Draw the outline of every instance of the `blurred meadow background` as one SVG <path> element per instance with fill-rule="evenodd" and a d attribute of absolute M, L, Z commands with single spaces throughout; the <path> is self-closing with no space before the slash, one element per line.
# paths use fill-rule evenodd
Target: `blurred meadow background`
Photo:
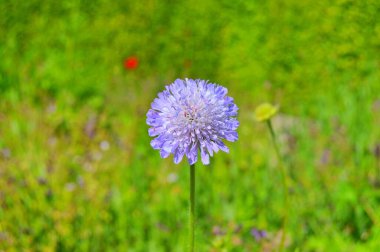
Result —
<path fill-rule="evenodd" d="M 196 165 L 197 251 L 276 251 L 283 230 L 281 217 L 284 211 L 289 211 L 289 227 L 286 231 L 286 251 L 380 251 L 380 4 L 379 0 L 357 1 L 352 0 L 216 1 L 117 1 L 93 0 L 72 1 L 2 0 L 0 7 L 0 251 L 185 251 L 187 235 L 188 164 L 173 165 L 172 157 L 163 160 L 150 146 L 146 114 L 155 96 L 177 78 L 203 78 L 227 87 L 239 108 L 239 141 L 229 144 L 230 154 L 218 153 L 208 166 Z M 290 209 L 284 209 L 278 162 L 265 124 L 256 122 L 253 116 L 254 108 L 263 101 L 280 105 L 280 112 L 273 121 L 290 181 Z"/>

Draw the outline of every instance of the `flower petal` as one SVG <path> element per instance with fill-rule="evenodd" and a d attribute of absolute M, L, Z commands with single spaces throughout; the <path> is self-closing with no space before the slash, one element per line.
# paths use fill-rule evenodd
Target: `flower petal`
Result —
<path fill-rule="evenodd" d="M 204 148 L 201 148 L 201 159 L 203 164 L 208 165 L 210 161 L 209 160 L 209 156 L 207 152 L 206 153 L 206 148 L 202 147 Z"/>

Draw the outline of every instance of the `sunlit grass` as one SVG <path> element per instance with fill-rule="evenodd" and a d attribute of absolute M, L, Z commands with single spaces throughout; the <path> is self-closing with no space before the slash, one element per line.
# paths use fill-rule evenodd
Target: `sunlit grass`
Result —
<path fill-rule="evenodd" d="M 161 160 L 158 153 L 151 149 L 145 119 L 150 103 L 158 91 L 178 77 L 201 78 L 215 81 L 227 87 L 239 108 L 239 141 L 230 146 L 230 154 L 221 153 L 213 158 L 210 166 L 197 169 L 197 245 L 200 251 L 270 251 L 278 248 L 282 235 L 283 193 L 280 188 L 281 178 L 265 124 L 256 123 L 253 109 L 262 102 L 271 101 L 281 105 L 281 111 L 272 119 L 289 177 L 289 191 L 292 203 L 289 213 L 286 247 L 290 251 L 380 251 L 380 150 L 380 87 L 377 1 L 356 2 L 336 1 L 309 2 L 289 1 L 280 5 L 277 1 L 257 2 L 204 1 L 198 4 L 184 3 L 169 4 L 158 1 L 111 3 L 107 1 L 77 2 L 10 1 L 0 3 L 0 94 L 0 251 L 180 251 L 186 246 L 187 212 L 188 168 L 186 164 L 174 165 L 171 160 Z M 124 62 L 130 56 L 138 57 L 139 63 L 135 69 L 125 69 Z M 261 240 L 251 235 L 253 229 L 267 232 L 267 236 Z"/>

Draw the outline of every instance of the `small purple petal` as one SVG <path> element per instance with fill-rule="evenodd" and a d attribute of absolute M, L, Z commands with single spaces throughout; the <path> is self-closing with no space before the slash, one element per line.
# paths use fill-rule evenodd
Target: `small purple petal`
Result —
<path fill-rule="evenodd" d="M 203 148 L 205 147 L 201 148 L 201 159 L 203 164 L 208 165 L 209 163 L 209 155 L 207 153 L 205 148 Z"/>
<path fill-rule="evenodd" d="M 154 139 L 151 141 L 151 146 L 155 149 L 160 149 L 162 144 L 161 142 L 156 139 L 158 138 Z"/>
<path fill-rule="evenodd" d="M 149 128 L 148 131 L 149 136 L 153 137 L 159 135 L 161 132 L 161 128 L 159 127 L 151 127 L 153 128 Z"/>
<path fill-rule="evenodd" d="M 208 142 L 206 142 L 206 145 L 205 143 L 208 153 L 209 151 L 209 153 L 212 158 L 213 154 L 213 151 L 212 144 Z"/>
<path fill-rule="evenodd" d="M 163 149 L 161 149 L 160 152 L 160 156 L 163 158 L 165 158 L 169 156 L 170 154 L 170 152 L 167 152 Z"/>
<path fill-rule="evenodd" d="M 186 153 L 188 154 L 186 154 L 190 165 L 192 165 L 197 162 L 198 156 L 198 150 L 196 145 L 192 145 L 194 146 Z"/>
<path fill-rule="evenodd" d="M 182 159 L 184 155 L 184 152 L 177 150 L 174 155 L 174 160 L 175 164 L 178 164 Z"/>
<path fill-rule="evenodd" d="M 228 133 L 225 135 L 225 138 L 229 141 L 233 142 L 237 140 L 238 140 L 238 135 L 236 131 L 232 131 Z"/>
<path fill-rule="evenodd" d="M 229 153 L 229 149 L 222 141 L 218 140 L 217 139 L 216 143 L 219 149 L 227 153 Z"/>

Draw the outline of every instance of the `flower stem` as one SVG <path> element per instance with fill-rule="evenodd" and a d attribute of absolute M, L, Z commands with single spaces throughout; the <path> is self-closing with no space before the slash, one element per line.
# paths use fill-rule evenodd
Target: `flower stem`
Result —
<path fill-rule="evenodd" d="M 190 165 L 190 185 L 189 202 L 190 200 L 189 209 L 189 250 L 190 252 L 194 252 L 194 237 L 195 219 L 194 215 L 195 201 L 195 165 L 193 164 L 194 165 Z"/>
<path fill-rule="evenodd" d="M 280 244 L 279 251 L 283 251 L 285 243 L 286 232 L 287 228 L 288 216 L 289 207 L 288 192 L 288 185 L 286 171 L 281 155 L 279 149 L 276 139 L 276 135 L 274 130 L 272 126 L 271 120 L 267 120 L 267 124 L 271 135 L 271 137 L 273 144 L 277 157 L 282 175 L 284 196 L 284 208 L 283 225 L 282 230 L 283 230 Z"/>

